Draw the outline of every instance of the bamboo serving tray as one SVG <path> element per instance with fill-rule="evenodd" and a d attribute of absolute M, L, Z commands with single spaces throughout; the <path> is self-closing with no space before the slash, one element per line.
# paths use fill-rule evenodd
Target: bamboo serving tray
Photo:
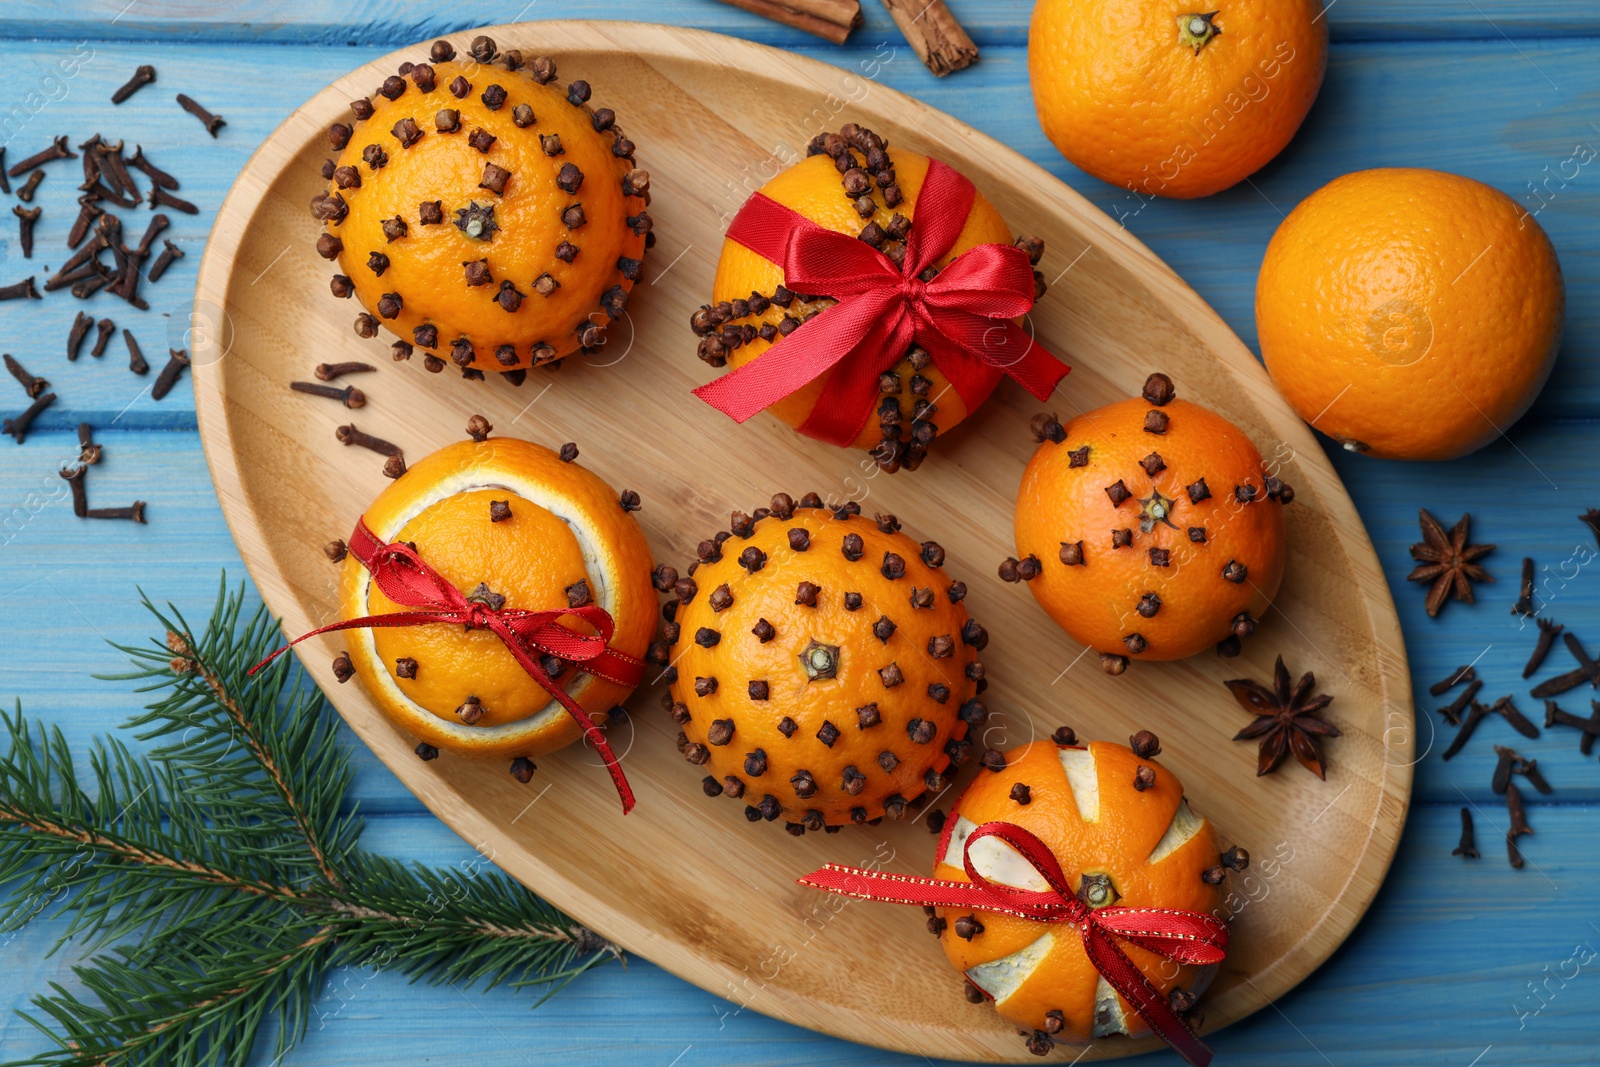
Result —
<path fill-rule="evenodd" d="M 501 47 L 555 56 L 564 77 L 590 80 L 596 104 L 614 108 L 650 175 L 658 243 L 604 352 L 512 385 L 389 363 L 388 337 L 364 342 L 352 333 L 355 302 L 332 299 L 308 204 L 320 187 L 326 128 L 425 43 L 361 67 L 307 101 L 257 151 L 223 204 L 200 266 L 192 356 L 200 430 L 224 513 L 258 589 L 293 635 L 336 618 L 336 574 L 320 545 L 348 534 L 364 505 L 386 485 L 379 456 L 335 444 L 334 427 L 349 421 L 420 456 L 461 437 L 468 416 L 482 412 L 502 435 L 581 446 L 581 463 L 644 498 L 640 517 L 657 560 L 684 568 L 697 542 L 780 491 L 856 500 L 945 545 L 948 573 L 969 583 L 968 607 L 989 629 L 990 718 L 979 747 L 1010 748 L 1070 723 L 1084 737 L 1122 740 L 1141 727 L 1155 731 L 1195 806 L 1256 858 L 1249 873 L 1230 877 L 1235 947 L 1202 1007 L 1211 1031 L 1282 996 L 1336 950 L 1375 897 L 1399 840 L 1410 796 L 1414 742 L 1407 662 L 1393 602 L 1360 518 L 1322 450 L 1243 344 L 1167 266 L 1072 190 L 1005 146 L 865 75 L 719 35 L 643 24 L 566 21 L 491 28 Z M 696 359 L 688 316 L 708 295 L 727 217 L 776 169 L 801 157 L 813 133 L 861 122 L 897 144 L 941 158 L 969 175 L 1017 230 L 1042 235 L 1050 290 L 1031 318 L 1038 337 L 1075 367 L 1049 406 L 1065 418 L 1137 392 L 1149 371 L 1168 371 L 1182 394 L 1240 424 L 1298 494 L 1288 513 L 1292 555 L 1279 601 L 1239 658 L 1136 665 L 1110 678 L 1051 622 L 1023 587 L 1001 584 L 995 566 L 1012 552 L 1012 499 L 1033 446 L 1026 423 L 1042 407 L 1009 382 L 914 472 L 880 476 L 866 457 L 801 437 L 767 416 L 739 427 L 688 393 L 716 373 Z M 595 754 L 579 746 L 541 759 L 532 785 L 520 786 L 503 766 L 450 757 L 424 764 L 356 686 L 335 684 L 330 666 L 338 635 L 300 645 L 305 664 L 355 731 L 432 811 L 509 873 L 596 931 L 732 1004 L 870 1045 L 947 1059 L 1032 1062 L 1014 1028 L 986 1006 L 970 1004 L 915 908 L 848 902 L 798 887 L 793 879 L 827 861 L 927 874 L 936 842 L 922 817 L 953 791 L 901 822 L 794 839 L 775 825 L 746 823 L 740 802 L 702 797 L 699 771 L 679 757 L 657 685 L 639 690 L 612 736 L 640 804 L 625 818 Z M 1257 780 L 1255 746 L 1228 740 L 1249 720 L 1220 682 L 1235 676 L 1267 680 L 1279 653 L 1294 671 L 1315 670 L 1342 737 L 1328 744 L 1329 778 L 1324 784 L 1294 764 Z M 286 389 L 319 362 L 354 357 L 382 364 L 359 381 L 369 405 L 355 412 Z M 1156 1042 L 1100 1041 L 1085 1060 L 1149 1051 Z"/>

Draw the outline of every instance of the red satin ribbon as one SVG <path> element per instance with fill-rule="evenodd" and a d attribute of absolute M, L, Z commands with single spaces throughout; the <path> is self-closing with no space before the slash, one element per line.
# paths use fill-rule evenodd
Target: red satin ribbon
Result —
<path fill-rule="evenodd" d="M 583 670 L 602 679 L 631 688 L 643 681 L 644 662 L 609 646 L 615 627 L 610 613 L 595 605 L 557 610 L 494 609 L 469 599 L 427 564 L 410 545 L 402 543 L 383 543 L 370 529 L 359 519 L 348 543 L 349 553 L 366 567 L 380 591 L 392 601 L 413 610 L 350 619 L 314 629 L 277 650 L 250 671 L 252 675 L 295 644 L 317 635 L 346 629 L 451 624 L 490 630 L 503 642 L 520 666 L 565 707 L 600 755 L 620 795 L 625 814 L 632 809 L 636 800 L 618 761 L 604 735 L 585 710 L 543 669 L 539 656 L 547 654 L 581 666 Z M 595 627 L 597 636 L 572 631 L 558 620 L 571 615 Z"/>
<path fill-rule="evenodd" d="M 871 901 L 998 912 L 1040 922 L 1067 922 L 1078 926 L 1088 958 L 1116 991 L 1126 998 L 1149 1027 L 1190 1064 L 1206 1067 L 1213 1055 L 1117 944 L 1120 939 L 1178 963 L 1200 965 L 1221 963 L 1230 941 L 1227 925 L 1212 915 L 1182 910 L 1112 906 L 1092 909 L 1077 899 L 1053 853 L 1035 835 L 1011 823 L 989 822 L 972 831 L 964 847 L 963 864 L 970 882 L 947 881 L 828 865 L 798 880 L 801 885 Z M 976 869 L 970 853 L 974 842 L 994 836 L 1014 848 L 1048 883 L 1050 890 L 1028 890 L 991 882 Z"/>
<path fill-rule="evenodd" d="M 951 250 L 969 215 L 976 190 L 964 176 L 936 160 L 931 161 L 916 203 L 916 220 L 909 232 L 902 266 L 857 238 L 828 230 L 758 192 L 749 198 L 733 221 L 726 236 L 784 268 L 784 286 L 798 293 L 827 296 L 839 300 L 754 360 L 693 392 L 740 423 L 832 370 L 832 374 L 800 432 L 840 446 L 851 446 L 876 407 L 879 376 L 903 358 L 913 341 L 927 350 L 971 411 L 977 407 L 1006 373 L 1044 402 L 1068 369 L 1012 320 L 1033 309 L 1034 280 L 1028 256 L 1018 248 L 996 244 L 975 245 L 954 259 L 929 283 L 916 276 Z"/>

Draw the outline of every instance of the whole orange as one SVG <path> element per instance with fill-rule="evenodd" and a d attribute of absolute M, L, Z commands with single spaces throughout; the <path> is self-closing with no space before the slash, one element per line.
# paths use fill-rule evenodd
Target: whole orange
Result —
<path fill-rule="evenodd" d="M 520 51 L 499 55 L 491 38 L 479 36 L 469 56 L 456 57 L 448 41 L 434 42 L 429 62 L 405 65 L 372 95 L 351 102 L 354 120 L 333 125 L 328 142 L 340 155 L 324 168 L 330 184 L 311 206 L 327 228 L 317 242 L 318 254 L 339 264 L 333 294 L 358 299 L 367 310 L 355 320 L 358 335 L 374 337 L 380 324 L 396 334 L 395 359 L 405 359 L 420 347 L 427 370 L 442 370 L 446 358 L 467 371 L 516 371 L 603 345 L 605 325 L 623 314 L 649 239 L 648 174 L 634 168 L 633 149 L 610 109 L 589 107 L 590 86 L 581 80 L 559 85 L 554 62 L 545 56 L 526 64 Z"/>
<path fill-rule="evenodd" d="M 423 560 L 461 592 L 492 607 L 552 610 L 593 603 L 606 610 L 617 626 L 610 646 L 636 658 L 644 656 L 657 620 L 650 551 L 637 521 L 607 482 L 570 461 L 576 450 L 559 453 L 523 440 L 493 437 L 454 443 L 414 463 L 367 507 L 362 520 L 381 542 L 412 542 Z M 450 624 L 346 630 L 348 659 L 374 702 L 395 724 L 420 740 L 418 754 L 430 759 L 441 749 L 479 758 L 526 758 L 561 748 L 582 736 L 578 723 L 521 667 L 494 633 Z M 598 723 L 629 696 L 630 689 L 551 658 L 545 668 Z M 404 609 L 377 588 L 364 566 L 353 555 L 343 558 L 340 617 L 390 614 Z M 570 615 L 562 622 L 580 631 L 588 624 Z"/>
<path fill-rule="evenodd" d="M 1328 34 L 1320 0 L 1210 0 L 1195 8 L 1167 0 L 1041 0 L 1034 9 L 1029 36 L 1029 68 L 1036 108 L 1046 135 L 1069 160 L 1092 175 L 1137 193 L 1187 199 L 1210 195 L 1237 184 L 1274 158 L 1294 136 L 1319 92 L 1326 67 Z"/>
<path fill-rule="evenodd" d="M 968 727 L 984 722 L 988 711 L 976 697 L 985 682 L 977 657 L 988 635 L 965 611 L 965 586 L 940 573 L 945 553 L 938 544 L 910 539 L 891 514 L 864 519 L 855 503 L 829 510 L 814 493 L 797 501 L 779 493 L 768 510 L 732 515 L 731 532 L 701 544 L 700 559 L 675 586 L 666 646 L 651 650 L 656 661 L 670 662 L 670 712 L 680 727 L 679 751 L 703 772 L 706 795 L 743 799 L 750 820 L 784 818 L 791 834 L 907 815 L 909 803 L 926 792 L 944 789 L 947 770 L 969 757 Z"/>
<path fill-rule="evenodd" d="M 1240 637 L 1249 635 L 1278 590 L 1287 557 L 1283 505 L 1294 492 L 1265 468 L 1261 455 L 1241 429 L 1204 407 L 1174 397 L 1172 381 L 1159 373 L 1148 380 L 1143 396 L 1111 404 L 1062 425 L 1049 415 L 1033 420 L 1041 444 L 1023 474 L 1014 519 L 1018 555 L 1000 568 L 1003 579 L 1025 581 L 1042 607 L 1076 640 L 1097 650 L 1108 673 L 1121 673 L 1130 659 L 1159 660 L 1186 658 L 1216 644 L 1223 654 L 1236 654 Z"/>
<path fill-rule="evenodd" d="M 1426 169 L 1380 169 L 1344 175 L 1309 197 L 1289 215 L 1270 242 L 1258 281 L 1256 314 L 1261 351 L 1275 383 L 1304 419 L 1351 450 L 1392 458 L 1442 461 L 1474 451 L 1500 435 L 1529 408 L 1550 374 L 1562 333 L 1565 299 L 1561 269 L 1553 246 L 1539 224 L 1507 195 L 1471 179 Z"/>
<path fill-rule="evenodd" d="M 1070 729 L 1062 729 L 1052 741 L 1036 741 L 1010 751 L 977 777 L 956 802 L 943 830 L 933 873 L 938 880 L 969 881 L 962 859 L 969 854 L 976 871 L 992 881 L 1022 889 L 1049 888 L 1035 870 L 998 839 L 979 839 L 967 853 L 967 837 L 985 822 L 1008 822 L 1032 833 L 1048 847 L 1081 901 L 1093 908 L 1116 905 L 1213 913 L 1223 906 L 1222 883 L 1229 869 L 1244 870 L 1250 859 L 1243 849 L 1221 853 L 1215 827 L 1190 809 L 1179 779 L 1152 758 L 1160 752 L 1158 740 L 1146 731 L 1130 739 L 1141 749 L 1102 741 L 1079 745 Z M 1074 927 L 981 910 L 939 908 L 929 923 L 949 960 L 1002 1016 L 1024 1028 L 1030 1049 L 1043 1056 L 1056 1041 L 1080 1044 L 1111 1035 L 1146 1036 L 1151 1030 L 1126 1000 L 1102 981 Z M 1179 966 L 1139 947 L 1128 945 L 1125 953 L 1146 978 L 1179 1011 L 1189 1010 L 1211 981 L 1215 967 Z"/>

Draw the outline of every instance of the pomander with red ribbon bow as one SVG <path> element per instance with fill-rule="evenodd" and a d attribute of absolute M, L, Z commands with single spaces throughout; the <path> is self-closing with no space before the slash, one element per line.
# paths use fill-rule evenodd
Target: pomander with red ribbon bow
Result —
<path fill-rule="evenodd" d="M 1035 286 L 1029 255 L 1017 247 L 984 243 L 965 250 L 928 281 L 923 273 L 953 249 L 971 211 L 976 191 L 970 180 L 945 164 L 930 159 L 900 263 L 861 239 L 825 228 L 758 191 L 747 200 L 732 222 L 726 237 L 782 267 L 787 290 L 837 300 L 750 362 L 693 392 L 740 423 L 825 375 L 821 396 L 800 428 L 804 434 L 845 447 L 855 442 L 875 408 L 880 376 L 904 358 L 913 344 L 924 347 L 970 411 L 985 399 L 1003 375 L 1013 378 L 1043 402 L 1068 370 L 1014 320 L 1033 309 Z"/>
<path fill-rule="evenodd" d="M 1044 923 L 1068 923 L 1077 927 L 1089 960 L 1110 985 L 1127 1000 L 1153 1031 L 1193 1066 L 1204 1067 L 1211 1062 L 1211 1052 L 1119 946 L 1118 941 L 1134 945 L 1181 964 L 1200 965 L 1219 964 L 1225 957 L 1229 940 L 1228 926 L 1213 915 L 1192 911 L 1111 905 L 1093 908 L 1078 899 L 1056 857 L 1037 836 L 1017 825 L 990 821 L 974 829 L 966 839 L 962 861 L 970 882 L 949 881 L 857 869 L 829 864 L 797 880 L 802 885 L 865 900 L 912 905 L 970 909 L 1001 913 Z M 972 854 L 974 844 L 991 837 L 1008 844 L 1048 885 L 1044 890 L 1024 889 L 989 880 L 975 865 Z"/>
<path fill-rule="evenodd" d="M 295 644 L 320 634 L 356 628 L 401 627 L 450 624 L 489 630 L 501 640 L 522 669 L 566 709 L 595 748 L 613 779 L 626 814 L 634 805 L 634 796 L 619 763 L 604 734 L 588 714 L 544 668 L 540 658 L 549 655 L 579 666 L 586 673 L 631 688 L 643 681 L 644 662 L 609 645 L 615 629 L 611 614 L 595 605 L 541 611 L 491 607 L 468 597 L 426 563 L 412 546 L 404 543 L 386 543 L 371 532 L 364 520 L 359 520 L 348 542 L 348 552 L 368 570 L 375 585 L 384 595 L 407 610 L 349 619 L 314 629 L 278 649 L 250 671 L 252 675 Z M 584 621 L 597 632 L 591 635 L 572 630 L 560 621 L 566 616 Z"/>

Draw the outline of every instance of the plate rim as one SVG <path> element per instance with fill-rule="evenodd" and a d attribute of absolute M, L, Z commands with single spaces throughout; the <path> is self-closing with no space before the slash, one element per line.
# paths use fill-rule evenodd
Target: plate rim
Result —
<path fill-rule="evenodd" d="M 919 138 L 946 141 L 966 139 L 1020 173 L 1033 194 L 1104 239 L 1094 249 L 1163 275 L 1172 299 L 1213 351 L 1237 350 L 1226 359 L 1233 382 L 1246 390 L 1273 428 L 1303 456 L 1313 449 L 1328 478 L 1318 479 L 1319 499 L 1333 520 L 1349 566 L 1356 574 L 1366 625 L 1381 652 L 1377 689 L 1406 725 L 1373 785 L 1398 806 L 1393 818 L 1373 820 L 1343 883 L 1328 893 L 1330 904 L 1289 950 L 1336 922 L 1344 927 L 1328 950 L 1305 973 L 1286 982 L 1272 977 L 1284 955 L 1257 975 L 1238 996 L 1241 1005 L 1222 1023 L 1202 1028 L 1211 1035 L 1273 1003 L 1326 964 L 1356 929 L 1377 897 L 1398 852 L 1410 810 L 1416 759 L 1415 711 L 1407 651 L 1393 597 L 1363 519 L 1310 427 L 1287 405 L 1256 356 L 1223 319 L 1172 267 L 1077 191 L 1014 148 L 909 94 L 870 79 L 877 109 L 920 112 Z M 294 137 L 323 130 L 347 106 L 341 84 L 381 74 L 428 44 L 426 40 L 397 48 L 345 72 L 294 109 L 252 152 L 220 204 L 198 267 L 194 306 L 225 310 L 238 247 L 263 200 L 260 195 L 307 143 Z M 631 20 L 553 19 L 463 28 L 446 36 L 537 31 L 555 37 L 590 38 L 587 47 L 613 46 L 649 61 L 653 56 L 731 69 L 743 58 L 758 68 L 763 57 L 776 57 L 820 75 L 854 72 L 812 56 L 711 31 Z M 192 370 L 197 427 L 225 522 L 257 591 L 287 587 L 280 572 L 257 573 L 264 560 L 242 546 L 267 541 L 261 515 L 244 494 L 224 495 L 222 484 L 243 485 L 221 373 L 214 373 L 226 349 L 209 360 L 195 359 Z M 635 929 L 620 909 L 606 909 L 604 897 L 583 895 L 580 885 L 552 873 L 563 901 L 554 900 L 550 885 L 533 885 L 496 863 L 502 872 L 627 949 L 698 988 L 716 994 L 675 952 L 731 978 L 738 973 L 719 961 L 696 955 L 690 946 L 625 936 Z M 467 841 L 477 809 L 441 803 L 457 794 L 420 787 L 401 769 L 414 767 L 369 745 L 399 781 L 437 818 Z M 914 1045 L 864 1039 L 824 1025 L 780 1000 L 757 998 L 746 1006 L 776 1019 L 846 1041 L 913 1055 L 925 1052 Z M 1163 1048 L 1156 1038 L 1093 1043 L 1084 1061 L 1118 1058 Z M 1352 895 L 1350 886 L 1359 876 L 1370 880 L 1370 890 Z M 235 222 L 241 225 L 234 241 L 217 239 Z M 987 1062 L 1029 1062 L 995 1053 Z M 831 1007 L 847 1018 L 857 1014 L 837 1004 Z M 564 39 L 555 50 L 579 47 Z"/>

